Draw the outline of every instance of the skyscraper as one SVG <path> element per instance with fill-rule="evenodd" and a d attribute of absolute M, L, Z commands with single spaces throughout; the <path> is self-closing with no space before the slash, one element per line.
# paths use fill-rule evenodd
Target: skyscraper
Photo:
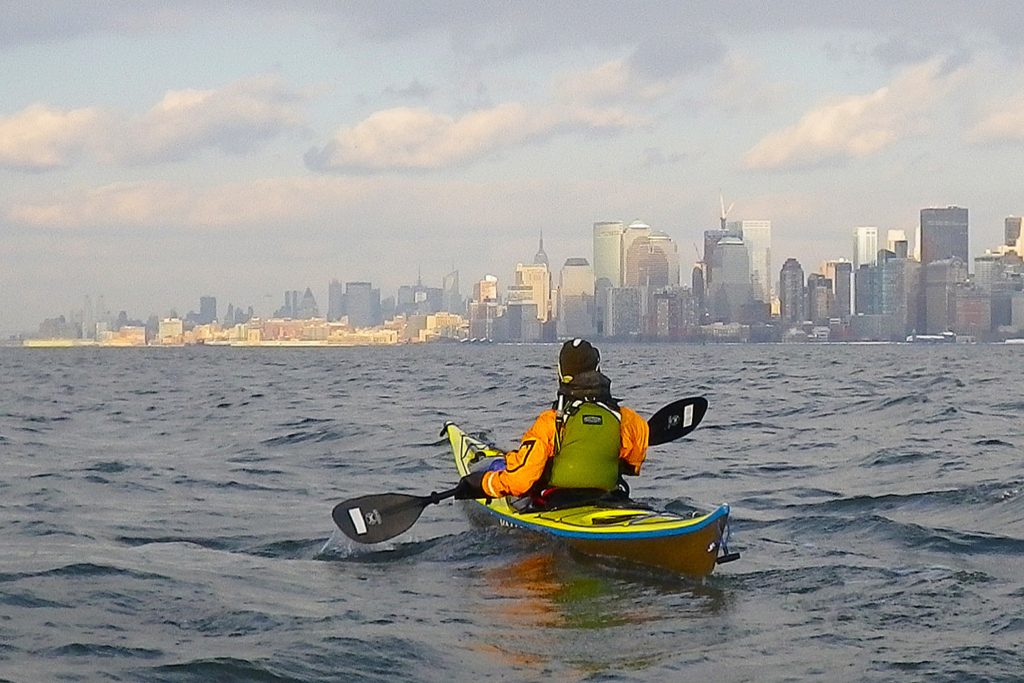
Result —
<path fill-rule="evenodd" d="M 548 257 L 544 249 L 543 242 L 543 234 L 541 230 L 539 241 L 539 247 L 534 257 L 533 264 L 541 264 L 547 266 L 549 265 Z"/>
<path fill-rule="evenodd" d="M 650 289 L 679 285 L 679 261 L 677 247 L 668 235 L 659 231 L 650 231 L 647 235 L 638 236 L 628 241 L 628 247 L 624 240 L 623 269 L 623 285 L 629 287 L 640 287 Z"/>
<path fill-rule="evenodd" d="M 820 272 L 833 283 L 834 302 L 835 306 L 834 316 L 847 321 L 852 313 L 853 263 L 843 258 L 825 261 L 821 266 Z"/>
<path fill-rule="evenodd" d="M 337 321 L 346 314 L 345 310 L 344 287 L 343 283 L 336 279 L 332 279 L 329 284 L 328 297 L 328 320 L 333 321 Z"/>
<path fill-rule="evenodd" d="M 878 231 L 877 227 L 869 226 L 854 227 L 853 259 L 852 272 L 857 272 L 861 265 L 874 265 L 877 263 L 878 241 Z"/>
<path fill-rule="evenodd" d="M 1021 217 L 1010 216 L 1005 218 L 1004 225 L 1004 245 L 1010 247 L 1016 247 L 1021 234 L 1022 221 Z"/>
<path fill-rule="evenodd" d="M 488 274 L 474 285 L 474 290 L 473 299 L 477 302 L 498 302 L 498 277 Z"/>
<path fill-rule="evenodd" d="M 780 278 L 779 291 L 781 320 L 785 323 L 792 324 L 802 322 L 805 318 L 805 294 L 804 272 L 800 263 L 794 258 L 788 258 L 780 271 Z"/>
<path fill-rule="evenodd" d="M 559 302 L 558 306 L 557 335 L 564 338 L 592 336 L 594 332 L 593 317 L 593 295 L 594 279 L 593 270 L 586 258 L 568 258 L 560 271 L 558 292 Z"/>
<path fill-rule="evenodd" d="M 920 211 L 920 260 L 923 267 L 935 261 L 956 258 L 966 265 L 969 261 L 968 248 L 968 209 L 954 206 L 943 208 L 925 208 Z"/>
<path fill-rule="evenodd" d="M 597 288 L 617 287 L 622 285 L 622 238 L 626 228 L 622 221 L 594 223 L 594 258 L 593 265 L 595 280 Z"/>
<path fill-rule="evenodd" d="M 741 238 L 746 246 L 748 254 L 752 297 L 756 300 L 769 304 L 772 300 L 771 241 L 771 220 L 743 220 L 728 223 L 730 231 Z"/>
<path fill-rule="evenodd" d="M 749 262 L 746 246 L 742 240 L 736 237 L 725 237 L 718 242 L 715 248 L 712 270 L 715 274 L 710 286 L 708 301 L 712 322 L 739 322 L 741 318 L 741 311 L 752 299 Z"/>
<path fill-rule="evenodd" d="M 345 303 L 350 326 L 354 328 L 372 327 L 382 323 L 380 294 L 380 290 L 373 288 L 370 282 L 346 282 Z"/>
<path fill-rule="evenodd" d="M 595 281 L 594 285 L 595 307 L 595 328 L 598 334 L 605 334 L 605 311 L 607 307 L 607 293 L 610 288 L 622 286 L 622 239 L 625 228 L 623 221 L 594 222 L 593 231 L 594 256 L 593 265 Z"/>
<path fill-rule="evenodd" d="M 955 322 L 956 308 L 956 288 L 967 280 L 967 265 L 957 257 L 932 261 L 921 266 L 924 286 L 924 332 L 928 334 L 939 334 L 951 330 Z M 922 236 L 922 245 L 926 244 Z"/>
<path fill-rule="evenodd" d="M 442 282 L 443 297 L 442 298 L 442 309 L 448 312 L 462 314 L 465 310 L 464 302 L 459 290 L 459 270 L 454 270 L 444 276 Z"/>
<path fill-rule="evenodd" d="M 887 231 L 885 248 L 890 251 L 896 253 L 896 246 L 897 242 L 908 242 L 908 239 L 906 235 L 906 231 L 901 229 L 890 229 Z"/>
<path fill-rule="evenodd" d="M 217 305 L 216 298 L 212 296 L 202 296 L 200 299 L 200 308 L 199 315 L 197 322 L 201 324 L 209 324 L 217 320 Z"/>
<path fill-rule="evenodd" d="M 538 320 L 545 322 L 549 319 L 551 308 L 551 279 L 547 264 L 539 263 L 527 264 L 517 263 L 515 271 L 515 284 L 508 288 L 507 295 L 509 302 L 516 301 L 530 301 L 536 304 Z"/>
<path fill-rule="evenodd" d="M 806 296 L 807 300 L 807 318 L 817 325 L 824 325 L 828 324 L 831 312 L 834 306 L 834 297 L 832 284 L 830 280 L 821 274 L 812 273 L 807 278 Z"/>

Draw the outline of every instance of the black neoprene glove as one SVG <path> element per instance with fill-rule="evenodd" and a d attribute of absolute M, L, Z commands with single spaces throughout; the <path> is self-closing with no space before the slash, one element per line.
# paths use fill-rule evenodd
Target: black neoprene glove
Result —
<path fill-rule="evenodd" d="M 477 499 L 487 497 L 482 487 L 482 482 L 485 472 L 480 471 L 473 472 L 461 478 L 456 488 L 454 498 L 459 499 Z"/>

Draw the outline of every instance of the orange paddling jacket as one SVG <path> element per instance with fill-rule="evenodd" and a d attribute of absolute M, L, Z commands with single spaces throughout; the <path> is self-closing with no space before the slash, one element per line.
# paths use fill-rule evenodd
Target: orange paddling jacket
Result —
<path fill-rule="evenodd" d="M 504 470 L 487 472 L 482 479 L 483 492 L 490 498 L 498 498 L 506 495 L 519 496 L 526 495 L 543 476 L 548 462 L 554 455 L 558 427 L 556 409 L 550 409 L 541 413 L 524 435 L 519 448 L 506 454 L 506 466 Z M 621 414 L 620 429 L 621 442 L 619 454 L 620 463 L 625 463 L 624 471 L 634 475 L 639 474 L 648 447 L 649 429 L 647 422 L 636 412 L 621 405 L 619 409 Z"/>

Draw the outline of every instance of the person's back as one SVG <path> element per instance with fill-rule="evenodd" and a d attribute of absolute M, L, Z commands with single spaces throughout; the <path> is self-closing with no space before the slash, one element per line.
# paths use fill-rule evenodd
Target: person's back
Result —
<path fill-rule="evenodd" d="M 646 421 L 629 408 L 622 406 L 610 395 L 610 380 L 599 371 L 600 354 L 588 341 L 577 339 L 564 343 L 559 355 L 559 382 L 558 397 L 552 409 L 542 412 L 524 436 L 518 449 L 507 454 L 504 469 L 470 473 L 460 481 L 456 498 L 495 498 L 507 495 L 519 496 L 556 488 L 610 491 L 616 487 L 620 473 L 635 475 L 639 473 L 648 446 L 648 427 Z"/>

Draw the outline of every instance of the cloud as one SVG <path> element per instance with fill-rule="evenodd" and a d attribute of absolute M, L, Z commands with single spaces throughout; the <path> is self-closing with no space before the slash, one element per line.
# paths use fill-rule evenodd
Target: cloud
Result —
<path fill-rule="evenodd" d="M 74 193 L 60 199 L 32 203 L 28 202 L 15 204 L 7 211 L 6 221 L 15 225 L 51 228 L 67 228 L 129 226 L 154 223 L 163 224 L 174 221 L 182 207 L 188 204 L 188 193 L 181 188 L 170 183 L 156 182 L 140 182 L 136 183 L 119 183 L 100 187 L 81 193 Z"/>
<path fill-rule="evenodd" d="M 122 139 L 123 144 L 112 146 L 114 158 L 135 163 L 150 163 L 184 159 L 203 149 L 219 149 L 227 153 L 240 154 L 250 151 L 258 143 L 272 138 L 287 130 L 303 124 L 297 105 L 305 99 L 297 92 L 288 88 L 276 77 L 266 76 L 237 82 L 218 90 L 191 90 L 169 91 L 160 102 L 143 115 L 125 122 L 126 135 Z"/>
<path fill-rule="evenodd" d="M 87 148 L 93 145 L 100 132 L 103 115 L 98 109 L 90 108 L 62 111 L 37 103 L 9 117 L 0 117 L 0 167 L 25 171 L 43 171 L 68 166 Z"/>
<path fill-rule="evenodd" d="M 218 149 L 227 153 L 240 154 L 250 151 L 260 143 L 301 125 L 303 120 L 298 106 L 306 96 L 286 87 L 277 77 L 259 77 L 234 83 L 218 90 L 180 90 L 167 92 L 161 101 L 144 114 L 134 117 L 93 107 L 63 111 L 39 103 L 0 120 L 0 167 L 26 171 L 43 171 L 61 168 L 85 158 L 107 163 L 141 164 L 183 160 L 207 149 Z"/>
<path fill-rule="evenodd" d="M 945 72 L 942 60 L 935 59 L 904 70 L 888 85 L 868 94 L 835 98 L 808 112 L 794 125 L 768 135 L 749 150 L 743 160 L 743 167 L 752 170 L 768 170 L 812 167 L 823 163 L 862 158 L 875 154 L 902 139 L 920 132 L 926 125 L 929 111 L 958 84 L 963 73 L 962 69 Z"/>
<path fill-rule="evenodd" d="M 738 53 L 731 53 L 723 62 L 714 75 L 708 94 L 711 102 L 722 110 L 734 112 L 741 111 L 760 111 L 777 106 L 789 95 L 788 87 L 769 81 L 764 74 L 764 68 L 750 58 Z"/>
<path fill-rule="evenodd" d="M 465 164 L 517 145 L 541 140 L 554 135 L 574 131 L 618 130 L 636 124 L 635 117 L 614 109 L 592 109 L 576 107 L 549 107 L 532 110 L 519 103 L 506 103 L 491 108 L 472 111 L 458 118 L 434 112 L 426 108 L 394 108 L 376 112 L 354 126 L 340 129 L 331 141 L 320 149 L 311 149 L 306 155 L 306 162 L 311 169 L 323 171 L 363 171 L 436 169 Z"/>
<path fill-rule="evenodd" d="M 991 111 L 967 133 L 967 139 L 975 144 L 1024 143 L 1024 97 L 1005 102 Z"/>
<path fill-rule="evenodd" d="M 652 101 L 666 95 L 671 89 L 671 80 L 665 79 L 652 80 L 641 77 L 628 60 L 624 59 L 609 60 L 595 68 L 562 76 L 555 84 L 555 97 L 564 102 L 575 102 L 581 104 L 606 104 L 616 102 Z"/>
<path fill-rule="evenodd" d="M 169 181 L 143 181 L 116 183 L 11 203 L 0 216 L 0 222 L 29 231 L 36 229 L 75 231 L 111 230 L 123 233 L 205 232 L 211 230 L 242 230 L 252 234 L 264 230 L 278 233 L 284 227 L 291 229 L 298 225 L 334 223 L 339 212 L 349 212 L 356 206 L 378 211 L 398 194 L 408 195 L 409 187 L 397 181 L 368 177 L 344 178 L 324 176 L 301 177 L 267 178 L 242 182 L 195 186 Z M 436 187 L 419 197 L 428 203 L 436 192 Z"/>

